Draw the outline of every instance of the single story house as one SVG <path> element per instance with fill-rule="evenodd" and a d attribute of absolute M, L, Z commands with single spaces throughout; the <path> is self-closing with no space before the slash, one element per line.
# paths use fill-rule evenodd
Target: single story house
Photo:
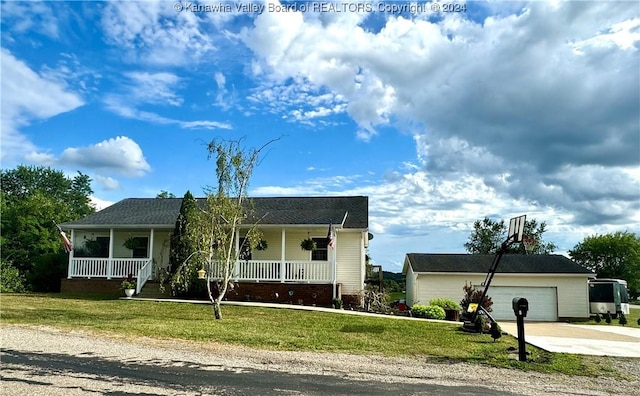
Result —
<path fill-rule="evenodd" d="M 265 197 L 251 198 L 254 219 L 259 219 L 259 228 L 267 245 L 266 249 L 252 251 L 236 264 L 234 278 L 239 286 L 226 295 L 228 299 L 246 299 L 261 301 L 330 305 L 333 298 L 355 296 L 363 290 L 366 272 L 366 250 L 369 241 L 368 224 L 368 196 L 336 196 L 332 197 Z M 69 256 L 68 278 L 62 281 L 62 290 L 75 292 L 113 290 L 114 285 L 130 274 L 137 278 L 139 293 L 148 280 L 158 279 L 160 271 L 169 267 L 169 242 L 182 204 L 182 198 L 128 198 L 79 220 L 61 224 L 62 228 L 68 231 L 74 247 Z M 301 241 L 309 238 L 315 240 L 318 248 L 312 252 L 301 249 Z M 334 242 L 328 247 L 328 232 L 331 227 Z M 241 227 L 238 238 L 237 245 L 244 232 Z"/>
<path fill-rule="evenodd" d="M 526 317 L 527 321 L 556 321 L 568 318 L 589 318 L 589 299 L 588 280 L 596 274 L 561 255 L 531 255 L 509 254 L 502 257 L 487 293 L 493 302 L 491 315 L 497 320 L 516 320 L 512 307 L 512 298 L 523 297 L 529 301 L 529 311 Z M 427 305 L 431 299 L 440 297 L 461 301 L 463 297 L 463 286 L 468 282 L 478 289 L 482 288 L 495 256 L 491 255 L 408 253 L 405 258 L 403 272 L 406 276 L 406 297 L 408 305 L 421 304 Z"/>

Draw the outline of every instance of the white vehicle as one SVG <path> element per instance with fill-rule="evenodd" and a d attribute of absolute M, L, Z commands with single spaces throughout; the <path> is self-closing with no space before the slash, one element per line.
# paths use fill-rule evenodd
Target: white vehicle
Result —
<path fill-rule="evenodd" d="M 593 279 L 589 281 L 589 292 L 590 312 L 592 315 L 599 314 L 605 314 L 608 312 L 615 318 L 620 313 L 629 314 L 629 298 L 627 288 L 627 281 L 619 279 Z"/>

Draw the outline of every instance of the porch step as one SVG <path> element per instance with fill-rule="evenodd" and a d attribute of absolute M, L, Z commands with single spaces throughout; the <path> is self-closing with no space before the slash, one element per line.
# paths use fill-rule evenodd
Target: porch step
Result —
<path fill-rule="evenodd" d="M 136 297 L 145 298 L 156 299 L 171 298 L 170 290 L 170 286 L 166 284 L 163 293 L 160 288 L 160 283 L 152 282 L 147 282 L 144 286 L 141 291 Z"/>

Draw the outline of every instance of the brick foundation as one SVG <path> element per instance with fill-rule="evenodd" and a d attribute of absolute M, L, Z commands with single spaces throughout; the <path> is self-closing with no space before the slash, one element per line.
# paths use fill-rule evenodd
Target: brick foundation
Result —
<path fill-rule="evenodd" d="M 247 301 L 296 304 L 303 305 L 331 306 L 331 302 L 333 297 L 332 289 L 332 285 L 322 284 L 296 284 L 274 283 L 240 283 L 232 290 L 228 290 L 226 294 L 225 299 L 232 301 Z"/>
<path fill-rule="evenodd" d="M 101 293 L 118 295 L 122 294 L 120 287 L 123 279 L 113 279 L 109 280 L 105 279 L 71 279 L 63 278 L 61 281 L 61 293 Z"/>
<path fill-rule="evenodd" d="M 231 301 L 245 301 L 292 304 L 303 305 L 332 306 L 333 293 L 332 284 L 305 284 L 271 283 L 267 282 L 257 283 L 239 283 L 232 289 L 228 289 L 224 299 Z M 99 293 L 121 295 L 120 285 L 123 279 L 70 279 L 62 278 L 61 283 L 61 293 Z M 341 295 L 345 307 L 360 305 L 359 296 Z M 338 284 L 336 293 L 340 293 L 341 289 Z"/>

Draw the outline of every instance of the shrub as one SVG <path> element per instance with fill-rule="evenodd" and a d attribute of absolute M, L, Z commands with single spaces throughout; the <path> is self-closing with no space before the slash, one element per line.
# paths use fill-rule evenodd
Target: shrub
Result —
<path fill-rule="evenodd" d="M 479 303 L 482 296 L 482 290 L 475 289 L 472 285 L 465 282 L 465 285 L 463 286 L 464 296 L 460 303 L 463 312 L 466 312 L 468 308 L 470 303 Z M 493 303 L 491 298 L 486 294 L 481 305 L 486 312 L 491 312 Z"/>
<path fill-rule="evenodd" d="M 445 298 L 435 298 L 429 301 L 429 305 L 434 306 L 438 306 L 446 310 L 454 310 L 459 311 L 461 308 L 459 304 L 455 301 L 453 299 Z"/>
<path fill-rule="evenodd" d="M 487 330 L 487 319 L 484 315 L 478 314 L 477 316 L 476 314 L 474 325 L 477 332 L 481 333 Z"/>
<path fill-rule="evenodd" d="M 594 318 L 594 319 L 596 323 L 600 323 L 601 322 L 601 318 L 599 314 L 597 312 Z"/>
<path fill-rule="evenodd" d="M 430 319 L 434 319 L 443 320 L 446 315 L 444 310 L 442 307 L 430 305 L 429 306 L 421 305 L 413 305 L 411 311 L 413 316 L 418 317 Z"/>
<path fill-rule="evenodd" d="M 494 342 L 502 336 L 502 330 L 498 323 L 496 322 L 492 322 L 490 328 L 490 332 L 491 336 L 494 340 Z"/>
<path fill-rule="evenodd" d="M 610 313 L 611 312 L 607 312 L 605 316 L 605 321 L 608 325 L 609 324 L 612 322 L 612 317 Z"/>
<path fill-rule="evenodd" d="M 33 270 L 28 277 L 30 283 L 33 291 L 51 293 L 49 292 L 59 293 L 61 284 L 60 280 L 67 275 L 68 261 L 68 257 L 66 253 L 62 252 L 63 253 L 50 253 L 39 256 L 34 262 Z"/>
<path fill-rule="evenodd" d="M 12 263 L 5 260 L 0 260 L 0 293 L 22 293 L 26 291 L 25 280 L 17 268 L 13 267 Z"/>
<path fill-rule="evenodd" d="M 619 315 L 619 324 L 623 326 L 624 326 L 628 323 L 625 314 L 621 312 Z"/>

